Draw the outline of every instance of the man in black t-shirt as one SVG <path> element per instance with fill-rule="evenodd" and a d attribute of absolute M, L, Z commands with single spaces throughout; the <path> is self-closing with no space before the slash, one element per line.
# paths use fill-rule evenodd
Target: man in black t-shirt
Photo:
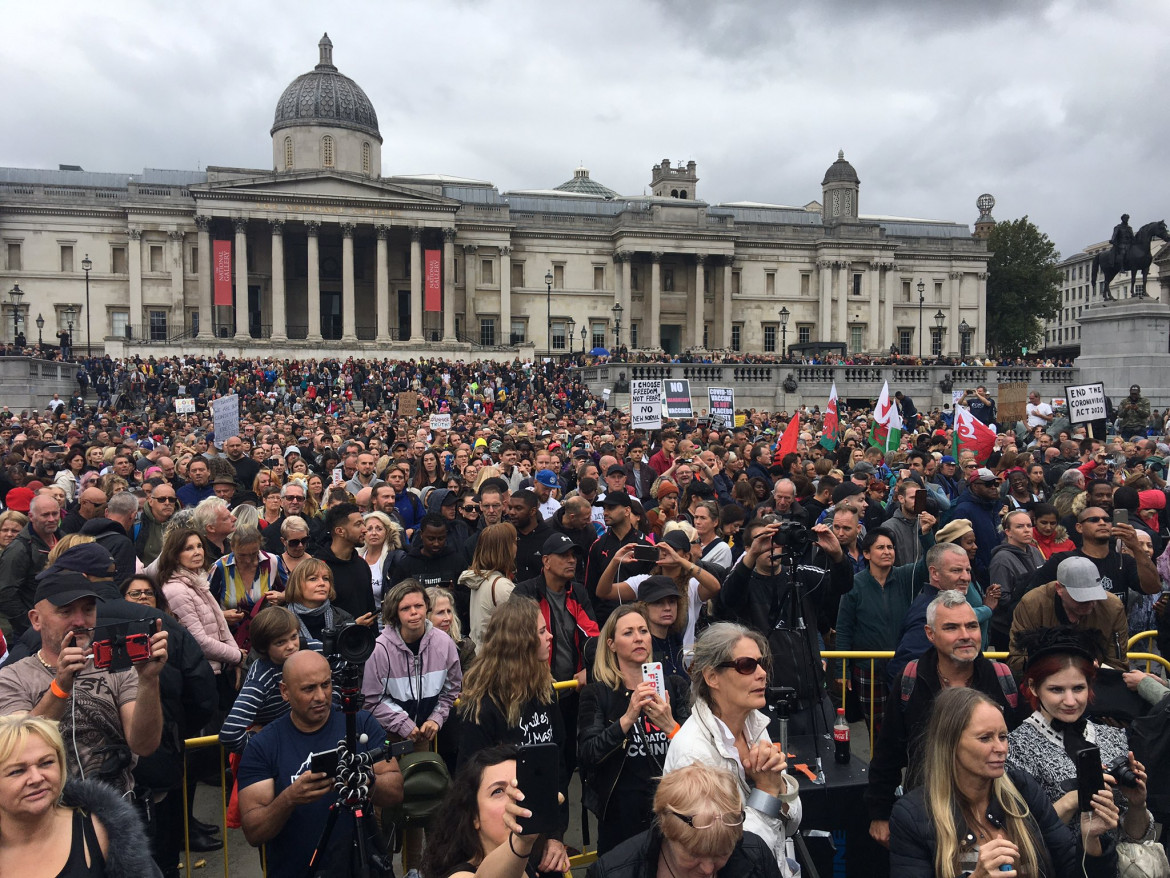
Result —
<path fill-rule="evenodd" d="M 1110 515 L 1102 507 L 1090 506 L 1078 514 L 1076 527 L 1082 538 L 1082 546 L 1079 550 L 1054 554 L 1040 569 L 1035 581 L 1038 586 L 1057 580 L 1056 570 L 1061 561 L 1068 557 L 1084 557 L 1094 562 L 1102 578 L 1100 583 L 1106 591 L 1116 595 L 1127 609 L 1130 591 L 1152 595 L 1160 591 L 1160 580 L 1153 562 L 1140 546 L 1135 529 L 1130 524 L 1113 524 Z M 1120 555 L 1115 546 L 1115 538 L 1119 538 L 1132 554 Z"/>

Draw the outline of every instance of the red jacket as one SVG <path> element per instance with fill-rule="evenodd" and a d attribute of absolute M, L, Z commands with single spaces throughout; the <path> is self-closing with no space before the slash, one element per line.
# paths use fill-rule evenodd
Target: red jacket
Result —
<path fill-rule="evenodd" d="M 592 615 L 592 608 L 585 593 L 578 595 L 571 581 L 567 586 L 566 609 L 576 622 L 572 634 L 573 639 L 577 673 L 585 668 L 585 649 L 588 639 L 599 637 L 599 628 Z M 513 593 L 523 595 L 538 600 L 546 626 L 553 636 L 552 655 L 556 653 L 556 642 L 559 637 L 566 636 L 566 632 L 558 631 L 555 620 L 552 616 L 546 592 L 547 587 L 543 575 L 517 583 Z"/>

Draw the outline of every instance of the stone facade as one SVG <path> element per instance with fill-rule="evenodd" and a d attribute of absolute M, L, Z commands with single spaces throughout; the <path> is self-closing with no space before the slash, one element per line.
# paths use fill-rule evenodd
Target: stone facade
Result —
<path fill-rule="evenodd" d="M 697 164 L 652 166 L 650 196 L 618 197 L 579 168 L 563 187 L 501 192 L 491 183 L 446 176 L 382 176 L 381 135 L 365 94 L 332 65 L 332 43 L 325 37 L 317 67 L 297 79 L 280 99 L 272 132 L 273 169 L 210 167 L 204 172 L 146 170 L 138 175 L 0 168 L 0 294 L 18 282 L 26 295 L 18 309 L 23 320 L 43 312 L 51 342 L 71 306 L 75 312 L 74 345 L 118 352 L 233 349 L 306 356 L 317 350 L 353 353 L 420 349 L 469 355 L 500 348 L 559 353 L 614 344 L 673 352 L 700 348 L 779 353 L 785 343 L 844 342 L 853 353 L 980 353 L 985 350 L 987 248 L 965 224 L 861 214 L 858 174 L 840 153 L 822 182 L 822 200 L 799 208 L 749 202 L 711 204 L 699 199 Z M 233 305 L 213 305 L 213 241 L 231 242 Z M 425 251 L 439 253 L 441 310 L 424 311 Z M 0 339 L 12 336 L 11 304 L 1 295 Z M 92 259 L 86 308 L 85 255 Z"/>

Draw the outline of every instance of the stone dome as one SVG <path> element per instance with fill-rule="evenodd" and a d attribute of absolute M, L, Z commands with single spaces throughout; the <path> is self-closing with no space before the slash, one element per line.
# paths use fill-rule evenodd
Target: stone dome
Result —
<path fill-rule="evenodd" d="M 320 61 L 313 70 L 298 77 L 285 89 L 277 105 L 271 135 L 284 128 L 309 125 L 350 129 L 368 134 L 382 143 L 375 110 L 366 94 L 353 80 L 339 72 L 332 62 L 332 43 L 326 32 L 319 43 Z"/>
<path fill-rule="evenodd" d="M 859 185 L 860 181 L 854 168 L 844 157 L 843 150 L 838 152 L 838 158 L 827 170 L 822 182 L 822 186 L 832 183 L 847 183 Z"/>
<path fill-rule="evenodd" d="M 573 178 L 555 187 L 556 190 L 598 196 L 611 200 L 617 196 L 617 192 L 590 178 L 588 169 L 582 166 L 575 169 Z"/>

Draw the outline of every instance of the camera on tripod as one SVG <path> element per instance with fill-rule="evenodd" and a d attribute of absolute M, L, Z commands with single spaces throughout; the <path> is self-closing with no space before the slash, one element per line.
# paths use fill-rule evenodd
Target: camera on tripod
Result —
<path fill-rule="evenodd" d="M 802 554 L 813 541 L 812 535 L 801 523 L 788 519 L 780 520 L 777 530 L 772 533 L 772 546 L 795 555 Z"/>
<path fill-rule="evenodd" d="M 371 629 L 351 621 L 326 629 L 321 633 L 322 651 L 327 659 L 338 659 L 352 665 L 362 665 L 373 653 L 376 641 L 376 633 Z"/>

